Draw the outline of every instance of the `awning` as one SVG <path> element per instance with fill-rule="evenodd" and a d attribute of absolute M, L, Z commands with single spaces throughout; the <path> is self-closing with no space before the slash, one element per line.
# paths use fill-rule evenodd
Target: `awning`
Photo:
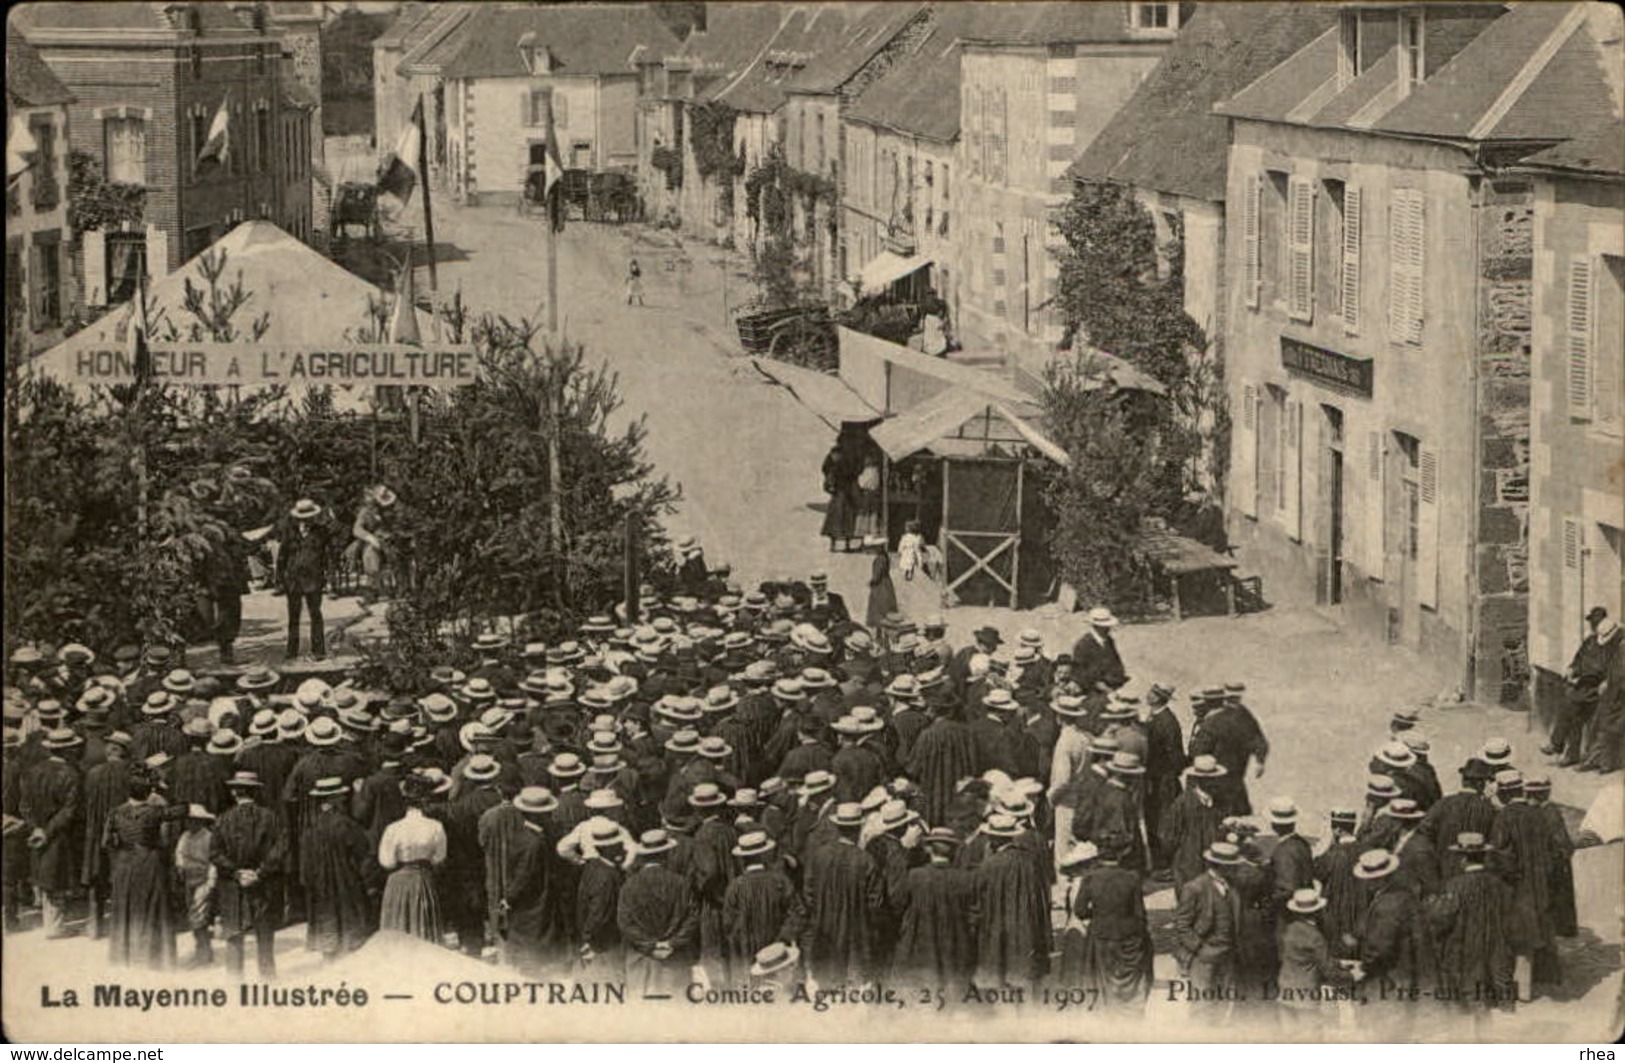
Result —
<path fill-rule="evenodd" d="M 763 376 L 773 383 L 785 388 L 794 397 L 838 433 L 844 421 L 870 425 L 884 417 L 837 377 L 765 358 L 753 358 L 752 363 Z"/>
<path fill-rule="evenodd" d="M 1012 446 L 1024 443 L 1061 465 L 1070 463 L 1064 450 L 1047 438 L 1009 403 L 979 393 L 950 387 L 917 406 L 870 429 L 870 438 L 895 462 L 927 448 L 963 453 L 967 444 L 976 445 L 979 453 L 987 444 Z M 972 420 L 982 421 L 981 430 L 962 432 Z M 985 432 L 993 423 L 998 426 L 997 434 L 988 436 Z"/>
<path fill-rule="evenodd" d="M 885 251 L 863 266 L 860 272 L 860 292 L 864 295 L 877 294 L 896 281 L 932 264 L 932 260 L 922 255 L 901 256 L 889 251 Z"/>

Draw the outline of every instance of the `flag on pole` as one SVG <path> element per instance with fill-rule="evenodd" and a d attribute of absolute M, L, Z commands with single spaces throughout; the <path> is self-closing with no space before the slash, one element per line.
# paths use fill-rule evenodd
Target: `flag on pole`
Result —
<path fill-rule="evenodd" d="M 410 248 L 396 285 L 397 295 L 391 319 L 389 341 L 394 343 L 421 345 L 421 336 L 415 312 L 415 287 Z"/>
<path fill-rule="evenodd" d="M 6 146 L 6 174 L 8 182 L 27 170 L 32 163 L 29 156 L 38 152 L 38 144 L 22 115 L 17 113 L 11 117 Z"/>
<path fill-rule="evenodd" d="M 230 126 L 229 93 L 222 99 L 209 127 L 205 142 L 200 151 L 196 161 L 199 168 L 211 161 L 224 168 L 229 159 L 231 148 Z"/>
<path fill-rule="evenodd" d="M 544 163 L 544 201 L 547 205 L 551 225 L 554 231 L 562 231 L 564 224 L 564 213 L 562 181 L 564 173 L 558 149 L 552 98 L 549 94 L 545 132 L 546 140 Z"/>
<path fill-rule="evenodd" d="M 422 100 L 421 95 L 411 115 L 402 129 L 395 148 L 379 167 L 376 183 L 380 193 L 388 194 L 398 200 L 403 207 L 409 202 L 419 177 L 417 171 L 420 164 L 421 146 L 420 124 L 422 117 Z"/>

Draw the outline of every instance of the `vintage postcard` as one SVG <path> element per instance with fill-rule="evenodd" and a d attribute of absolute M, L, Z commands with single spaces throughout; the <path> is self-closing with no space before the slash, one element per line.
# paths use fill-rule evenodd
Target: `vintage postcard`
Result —
<path fill-rule="evenodd" d="M 12 1042 L 1605 1042 L 1620 1035 L 1625 914 L 1625 602 L 1625 29 L 1617 6 L 1584 2 L 507 2 L 183 1 L 16 4 L 7 11 L 6 432 L 3 1031 Z"/>

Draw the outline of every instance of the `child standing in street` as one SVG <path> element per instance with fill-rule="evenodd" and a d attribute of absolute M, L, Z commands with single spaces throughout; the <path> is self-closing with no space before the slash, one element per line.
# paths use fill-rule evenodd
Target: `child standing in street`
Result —
<path fill-rule="evenodd" d="M 641 278 L 641 267 L 636 259 L 632 258 L 629 263 L 626 292 L 626 299 L 627 305 L 633 305 L 634 298 L 638 306 L 643 306 L 644 302 Z"/>
<path fill-rule="evenodd" d="M 905 525 L 905 531 L 898 543 L 898 562 L 905 580 L 912 581 L 916 572 L 921 566 L 924 541 L 919 520 L 908 520 Z"/>

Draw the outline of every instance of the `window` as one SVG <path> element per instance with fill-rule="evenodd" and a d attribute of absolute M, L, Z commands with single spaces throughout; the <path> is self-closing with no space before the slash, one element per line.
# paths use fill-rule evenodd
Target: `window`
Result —
<path fill-rule="evenodd" d="M 189 261 L 207 249 L 213 241 L 211 226 L 206 225 L 185 230 L 183 237 L 183 261 Z"/>
<path fill-rule="evenodd" d="M 568 126 L 570 122 L 568 104 L 568 97 L 561 93 L 552 93 L 553 114 L 552 118 L 555 125 L 561 127 Z"/>
<path fill-rule="evenodd" d="M 36 148 L 33 176 L 33 204 L 37 210 L 46 211 L 54 209 L 60 200 L 60 191 L 56 168 L 56 128 L 51 115 L 32 115 L 29 125 Z"/>
<path fill-rule="evenodd" d="M 109 181 L 135 185 L 145 185 L 145 158 L 146 136 L 145 123 L 141 118 L 123 117 L 104 119 L 104 140 L 105 174 Z"/>
<path fill-rule="evenodd" d="M 1134 28 L 1140 30 L 1158 30 L 1171 31 L 1177 28 L 1178 11 L 1173 3 L 1149 2 L 1136 2 L 1131 4 L 1131 23 Z"/>
<path fill-rule="evenodd" d="M 1414 562 L 1420 558 L 1420 516 L 1419 441 L 1413 437 L 1400 433 L 1395 434 L 1402 460 L 1401 477 L 1403 495 L 1405 536 L 1403 541 L 1406 559 Z"/>
<path fill-rule="evenodd" d="M 56 231 L 35 232 L 32 237 L 30 280 L 34 287 L 33 311 L 31 325 L 35 332 L 60 326 L 62 316 L 62 272 L 60 234 Z"/>
<path fill-rule="evenodd" d="M 106 298 L 109 305 L 126 302 L 134 298 L 139 279 L 146 269 L 146 247 L 144 233 L 107 233 L 105 249 L 106 272 L 105 281 Z"/>
<path fill-rule="evenodd" d="M 1287 217 L 1290 192 L 1290 177 L 1286 172 L 1268 171 L 1261 192 L 1259 227 L 1259 280 L 1260 298 L 1267 303 L 1280 299 L 1285 293 L 1287 245 Z"/>
<path fill-rule="evenodd" d="M 1421 83 L 1425 76 L 1423 13 L 1419 12 L 1405 13 L 1400 16 L 1400 86 L 1405 89 Z"/>
<path fill-rule="evenodd" d="M 1389 244 L 1388 251 L 1390 267 L 1389 338 L 1396 343 L 1421 344 L 1423 336 L 1425 265 L 1425 201 L 1421 190 L 1410 188 L 1394 189 L 1389 212 Z"/>

